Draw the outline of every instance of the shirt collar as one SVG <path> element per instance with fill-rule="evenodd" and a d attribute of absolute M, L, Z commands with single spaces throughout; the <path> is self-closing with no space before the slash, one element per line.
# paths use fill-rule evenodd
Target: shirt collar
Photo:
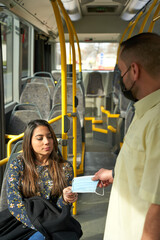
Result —
<path fill-rule="evenodd" d="M 156 105 L 160 102 L 160 89 L 148 95 L 134 104 L 135 108 L 135 112 L 138 118 L 141 118 L 145 113 L 147 111 Z"/>

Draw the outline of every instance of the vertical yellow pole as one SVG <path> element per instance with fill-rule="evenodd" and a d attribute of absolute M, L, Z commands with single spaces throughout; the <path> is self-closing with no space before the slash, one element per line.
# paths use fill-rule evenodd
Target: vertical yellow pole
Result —
<path fill-rule="evenodd" d="M 66 22 L 70 37 L 70 43 L 72 48 L 73 64 L 73 69 L 72 67 L 73 75 L 73 79 L 72 83 L 73 83 L 72 93 L 73 109 L 73 115 L 75 112 L 75 116 L 73 116 L 73 161 L 74 177 L 78 176 L 77 175 L 77 161 L 76 163 L 77 155 L 77 122 L 75 101 L 76 91 L 76 59 L 74 43 L 74 38 L 73 34 L 69 21 L 68 22 L 69 17 L 61 1 L 59 0 L 57 0 L 58 3 L 60 7 Z M 76 212 L 76 203 L 74 203 L 73 206 L 73 213 L 75 216 Z"/>
<path fill-rule="evenodd" d="M 148 32 L 152 32 L 153 30 L 154 25 L 156 21 L 156 19 L 160 10 L 160 4 L 159 4 L 155 12 L 149 27 Z"/>
<path fill-rule="evenodd" d="M 158 0 L 154 0 L 152 4 L 147 12 L 147 13 L 142 23 L 141 27 L 139 31 L 139 33 L 142 33 L 146 24 L 147 21 L 150 15 Z"/>
<path fill-rule="evenodd" d="M 63 26 L 60 14 L 59 9 L 55 0 L 50 0 L 53 8 L 57 24 L 59 35 L 60 44 L 61 54 L 61 80 L 62 78 L 61 90 L 62 100 L 61 98 L 62 114 L 62 140 L 66 140 L 67 138 L 67 133 L 64 132 L 64 117 L 67 113 L 67 94 L 66 81 L 67 77 L 66 64 L 66 53 L 65 42 Z M 67 146 L 62 146 L 62 154 L 64 159 L 67 160 Z"/>
<path fill-rule="evenodd" d="M 71 40 L 69 36 L 70 41 L 69 39 L 70 42 L 69 47 L 69 64 L 71 64 L 72 60 L 71 62 L 72 57 L 71 50 Z"/>
<path fill-rule="evenodd" d="M 144 12 L 145 11 L 141 11 L 138 15 L 133 23 L 130 31 L 128 35 L 128 39 L 131 37 L 132 33 L 135 28 L 137 23 Z"/>
<path fill-rule="evenodd" d="M 118 58 L 120 50 L 120 44 L 123 40 L 128 30 L 131 26 L 133 23 L 134 22 L 130 21 L 123 34 L 119 43 L 118 50 L 117 51 L 117 55 L 116 64 L 118 64 Z"/>
<path fill-rule="evenodd" d="M 81 59 L 81 53 L 79 44 L 79 40 L 76 32 L 73 24 L 70 19 L 69 17 L 68 20 L 70 24 L 71 27 L 76 39 L 78 49 L 79 63 L 79 72 L 82 72 Z"/>
<path fill-rule="evenodd" d="M 136 19 L 129 22 L 129 23 L 122 36 L 119 44 L 117 55 L 117 59 L 116 63 L 118 64 L 118 58 L 120 50 L 120 45 L 124 38 L 124 37 L 126 34 L 129 28 L 131 27 L 131 28 L 128 35 L 127 39 L 129 39 L 131 37 L 132 33 L 135 28 L 137 23 L 144 12 L 145 11 L 141 11 L 138 15 Z"/>

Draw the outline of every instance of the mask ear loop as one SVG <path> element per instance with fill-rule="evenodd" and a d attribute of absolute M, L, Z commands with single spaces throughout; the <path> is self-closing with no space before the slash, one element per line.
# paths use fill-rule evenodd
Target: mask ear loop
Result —
<path fill-rule="evenodd" d="M 101 183 L 103 187 L 102 193 L 98 193 L 97 190 L 97 188 L 95 192 L 95 193 L 100 196 L 104 196 L 104 188 L 102 180 Z"/>

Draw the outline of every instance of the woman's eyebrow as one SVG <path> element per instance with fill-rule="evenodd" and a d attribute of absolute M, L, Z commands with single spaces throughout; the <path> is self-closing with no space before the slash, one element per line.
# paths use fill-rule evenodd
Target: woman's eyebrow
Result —
<path fill-rule="evenodd" d="M 42 134 L 39 134 L 35 135 L 35 137 L 40 136 L 45 136 Z M 49 133 L 45 134 L 47 135 L 51 135 L 50 131 Z"/>
<path fill-rule="evenodd" d="M 44 136 L 42 134 L 39 134 L 35 135 L 35 137 L 40 136 Z"/>

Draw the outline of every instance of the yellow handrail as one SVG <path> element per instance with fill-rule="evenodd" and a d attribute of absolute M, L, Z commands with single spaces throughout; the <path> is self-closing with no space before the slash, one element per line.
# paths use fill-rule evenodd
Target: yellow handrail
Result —
<path fill-rule="evenodd" d="M 11 139 L 17 136 L 18 135 L 15 135 L 5 134 L 5 139 Z"/>
<path fill-rule="evenodd" d="M 7 156 L 8 158 L 11 154 L 11 144 L 16 141 L 22 138 L 23 138 L 24 134 L 25 133 L 22 133 L 20 134 L 15 137 L 14 137 L 8 141 L 7 148 Z"/>
<path fill-rule="evenodd" d="M 62 81 L 61 88 L 62 99 L 61 97 L 62 113 L 62 140 L 66 140 L 67 138 L 67 133 L 64 132 L 64 116 L 66 115 L 67 111 L 67 80 L 66 57 L 66 53 L 65 42 L 63 26 L 61 17 L 57 3 L 55 0 L 50 0 L 53 8 L 57 24 L 59 36 L 61 53 L 61 77 Z M 62 146 L 62 154 L 64 159 L 67 160 L 67 146 Z"/>
<path fill-rule="evenodd" d="M 85 117 L 85 121 L 91 121 L 96 118 L 94 117 Z"/>
<path fill-rule="evenodd" d="M 16 141 L 22 138 L 23 138 L 24 134 L 25 133 L 22 133 L 18 135 L 8 135 L 10 136 L 14 136 L 8 141 L 7 146 L 7 157 L 9 157 L 11 153 L 11 144 Z M 48 121 L 49 125 L 50 124 L 59 120 L 62 118 L 62 115 L 60 115 Z M 71 113 L 67 113 L 68 117 L 71 117 Z"/>
<path fill-rule="evenodd" d="M 139 31 L 139 33 L 142 33 L 146 24 L 147 21 L 150 15 L 158 0 L 154 0 L 152 4 L 147 12 L 147 13 L 142 23 L 141 27 Z"/>
<path fill-rule="evenodd" d="M 8 141 L 7 146 L 7 158 L 6 158 L 2 160 L 0 160 L 0 162 L 1 164 L 3 160 L 5 164 L 5 161 L 8 161 L 5 159 L 8 159 L 10 157 L 11 153 L 11 144 L 16 141 L 22 138 L 23 138 L 24 134 L 25 133 L 22 133 L 18 135 L 7 135 L 8 136 L 10 137 L 8 138 L 12 138 Z M 60 115 L 48 121 L 49 125 L 50 124 L 59 120 L 62 118 L 62 115 Z M 68 117 L 71 117 L 71 113 L 67 113 Z M 0 166 L 3 165 L 2 163 Z M 5 136 L 6 137 L 6 134 Z"/>
<path fill-rule="evenodd" d="M 82 142 L 82 155 L 81 162 L 79 168 L 78 170 L 77 168 L 77 174 L 83 174 L 84 172 L 84 163 L 85 149 L 85 142 Z"/>
<path fill-rule="evenodd" d="M 73 117 L 73 163 L 74 177 L 78 176 L 77 175 L 77 120 L 76 111 L 77 113 L 75 100 L 76 94 L 76 57 L 75 52 L 74 41 L 73 32 L 70 24 L 69 17 L 61 1 L 59 0 L 57 0 L 58 3 L 60 7 L 66 22 L 67 28 L 69 32 L 69 36 L 70 42 L 72 49 L 73 64 L 72 65 L 73 78 L 72 83 L 72 97 L 73 109 L 73 113 L 75 113 L 75 115 Z M 75 215 L 77 211 L 76 208 L 76 203 L 74 203 L 73 206 L 73 214 Z"/>
<path fill-rule="evenodd" d="M 132 25 L 131 29 L 128 35 L 128 39 L 131 37 L 132 33 L 136 26 L 136 25 L 138 22 L 140 18 L 144 12 L 144 11 L 145 10 L 141 11 L 140 12 L 136 18 L 133 24 Z"/>
<path fill-rule="evenodd" d="M 159 16 L 158 14 L 160 10 L 160 4 L 159 4 L 154 14 L 151 22 L 149 27 L 148 32 L 152 32 L 153 30 L 154 25 L 156 21 L 160 18 L 160 14 Z"/>
<path fill-rule="evenodd" d="M 106 134 L 108 134 L 108 130 L 103 129 L 99 128 L 96 128 L 95 125 L 92 125 L 92 131 L 95 131 L 100 132 Z"/>
<path fill-rule="evenodd" d="M 114 126 L 108 125 L 108 129 L 113 132 L 116 133 L 117 132 L 116 128 L 112 127 Z"/>
<path fill-rule="evenodd" d="M 5 158 L 1 160 L 0 161 L 0 166 L 1 166 L 7 163 L 9 159 L 9 157 L 8 157 L 6 158 Z"/>
<path fill-rule="evenodd" d="M 101 112 L 105 113 L 106 114 L 108 118 L 119 118 L 120 114 L 112 114 L 107 110 L 104 109 L 104 106 L 101 106 Z"/>
<path fill-rule="evenodd" d="M 76 32 L 73 24 L 70 18 L 69 17 L 68 15 L 68 21 L 71 27 L 73 32 L 76 39 L 78 49 L 79 63 L 79 72 L 82 72 L 81 59 L 81 53 L 79 44 L 79 40 Z"/>
<path fill-rule="evenodd" d="M 122 42 L 129 28 L 131 27 L 131 28 L 128 35 L 127 39 L 131 37 L 132 33 L 135 28 L 137 23 L 144 12 L 144 10 L 142 10 L 138 15 L 135 20 L 131 20 L 128 25 L 123 34 L 119 43 L 119 45 L 117 53 L 117 58 L 116 62 L 118 65 L 118 60 L 120 49 L 120 45 Z"/>
<path fill-rule="evenodd" d="M 122 35 L 121 40 L 120 40 L 117 52 L 117 55 L 116 64 L 118 64 L 118 60 L 120 49 L 120 45 L 124 38 L 128 30 L 132 25 L 133 24 L 133 20 L 131 20 L 127 26 L 123 34 Z"/>
<path fill-rule="evenodd" d="M 92 122 L 93 123 L 99 124 L 103 123 L 103 120 L 101 120 L 93 119 Z"/>

